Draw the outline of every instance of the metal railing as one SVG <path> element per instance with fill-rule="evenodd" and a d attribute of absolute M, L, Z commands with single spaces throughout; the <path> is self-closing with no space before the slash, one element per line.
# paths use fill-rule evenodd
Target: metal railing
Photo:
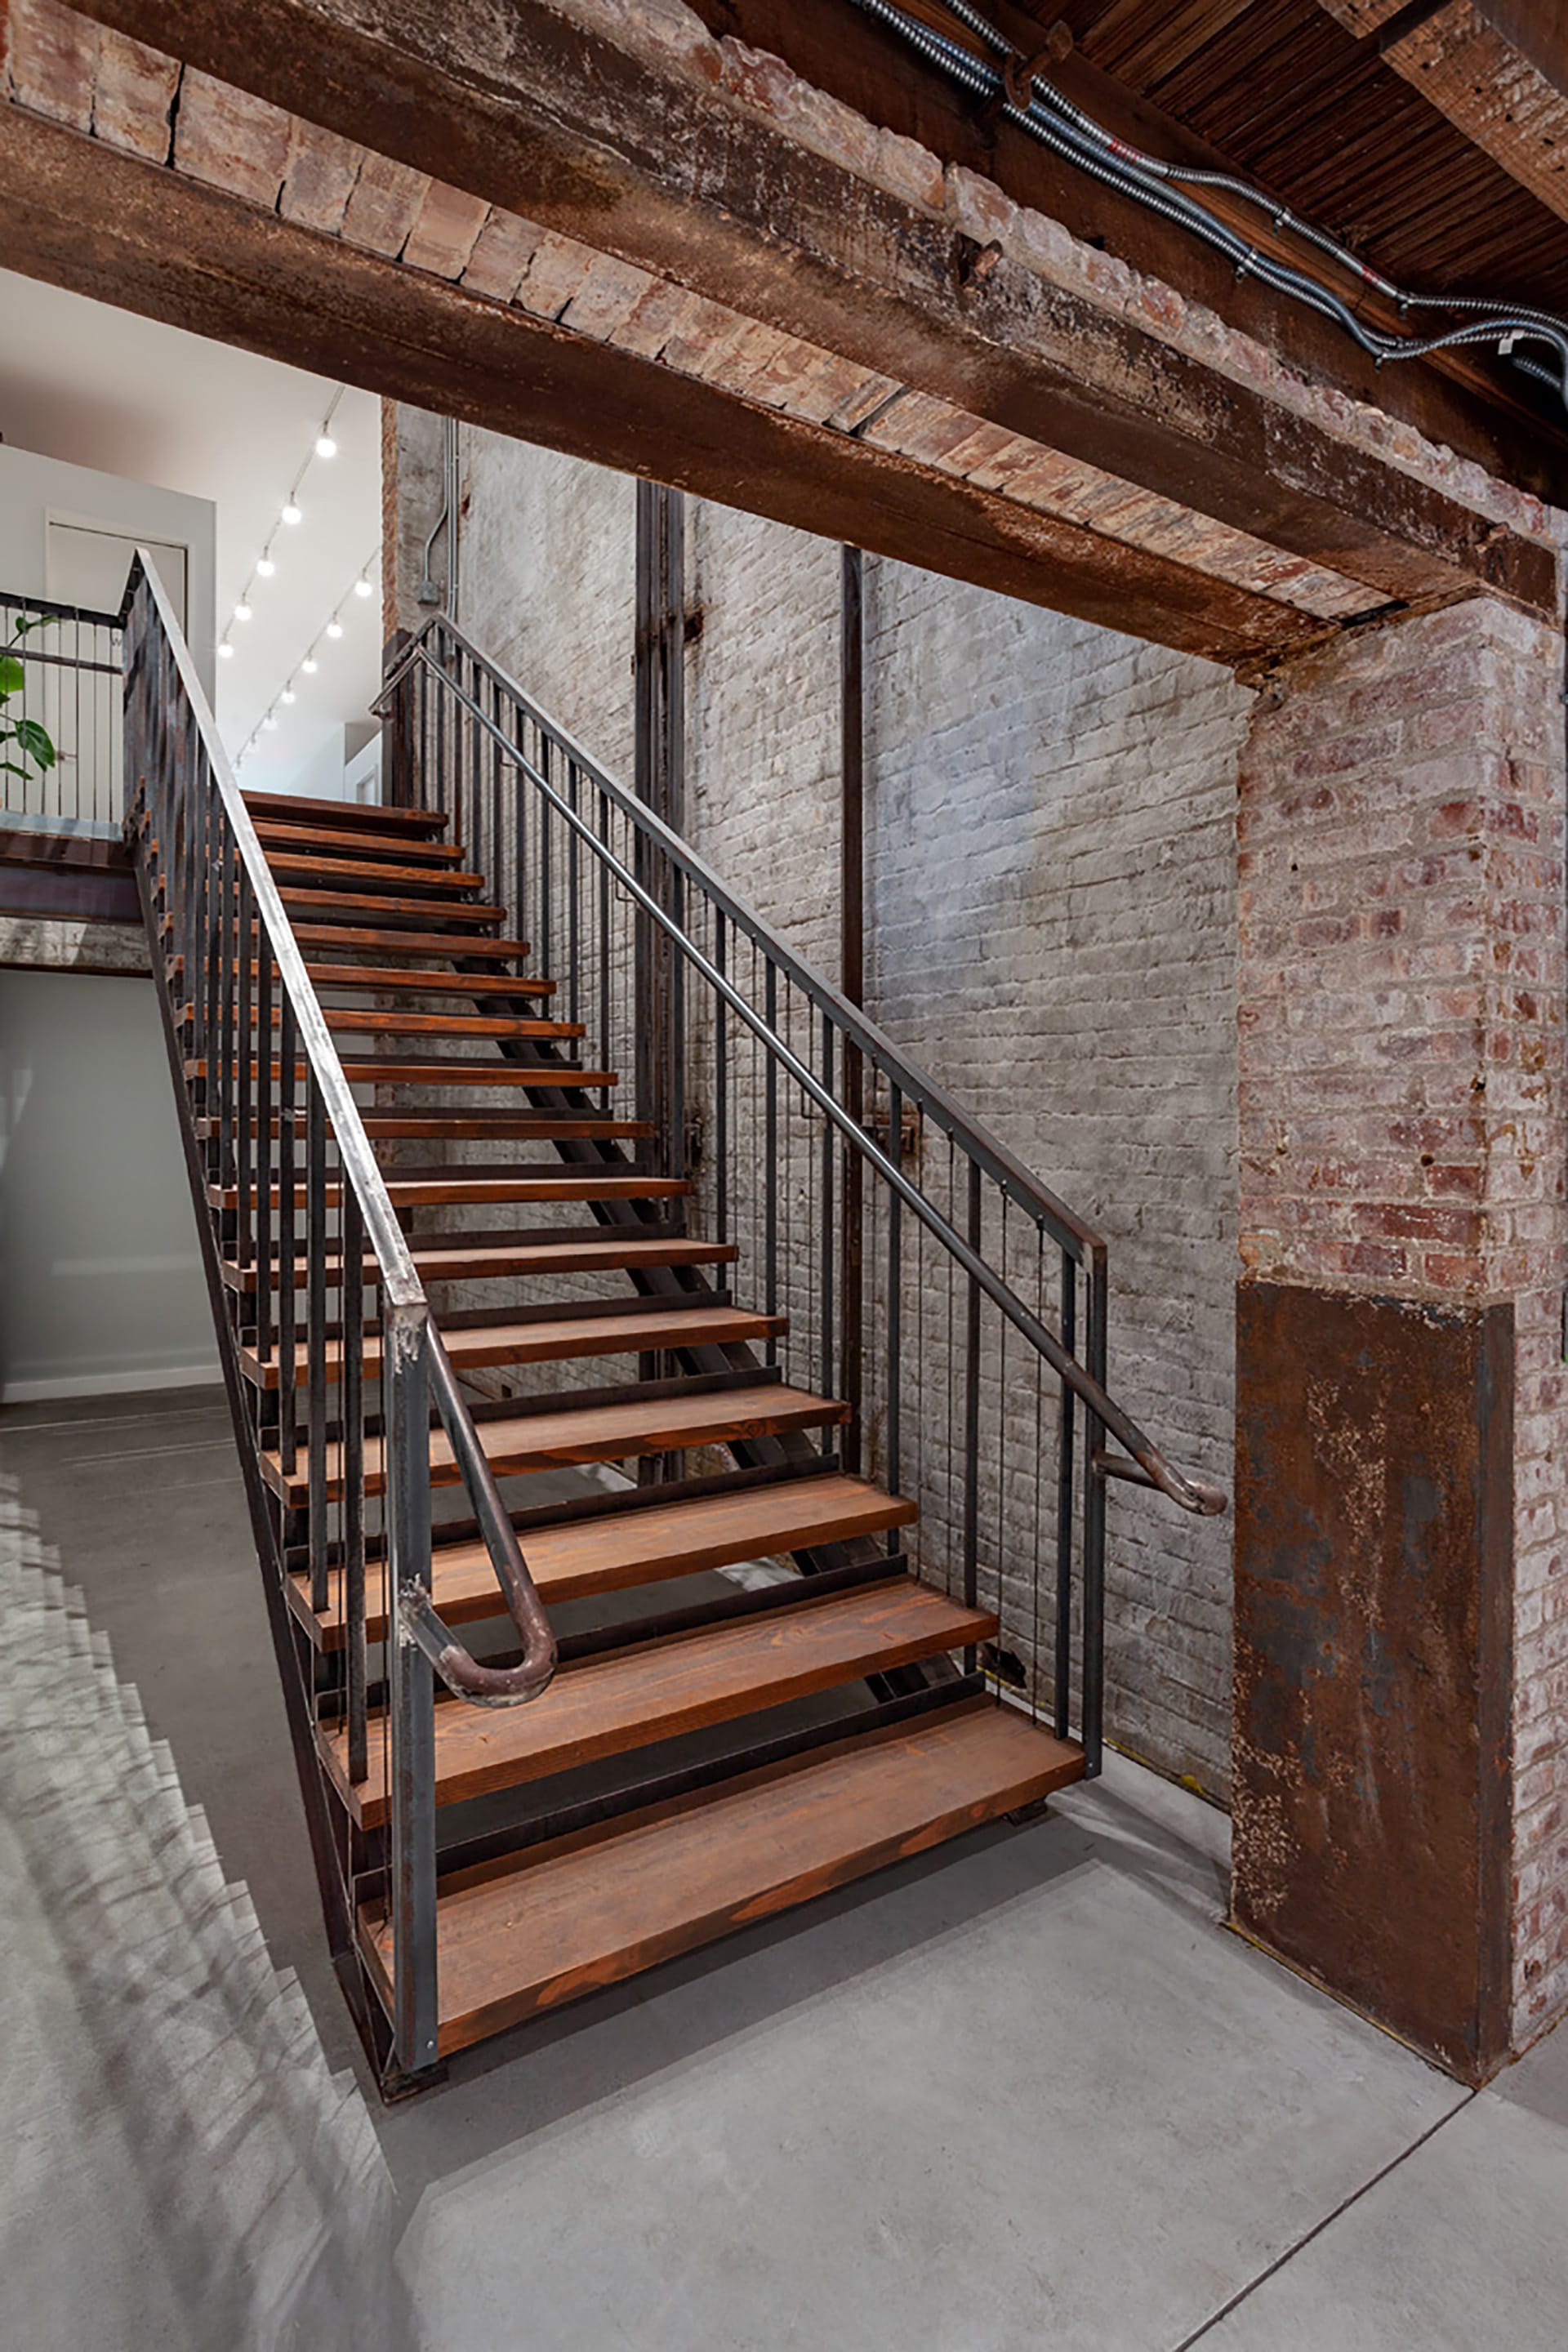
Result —
<path fill-rule="evenodd" d="M 0 812 L 11 826 L 113 838 L 120 830 L 123 761 L 121 690 L 122 657 L 121 617 L 0 590 Z"/>
<path fill-rule="evenodd" d="M 1223 1512 L 1225 1493 L 1171 1463 L 1107 1390 L 1107 1245 L 832 985 L 810 970 L 684 841 L 613 778 L 450 622 L 428 621 L 391 669 L 380 708 L 388 728 L 393 798 L 450 810 L 456 834 L 556 986 L 567 1018 L 584 1022 L 598 1064 L 637 1070 L 637 1114 L 653 1120 L 660 1172 L 691 1179 L 705 1235 L 738 1244 L 752 1302 L 789 1327 L 767 1343 L 763 1377 L 798 1381 L 847 1403 L 841 1458 L 919 1505 L 919 1522 L 889 1538 L 924 1579 L 997 1614 L 1002 1631 L 980 1664 L 1060 1736 L 1075 1731 L 1095 1772 L 1103 1742 L 1106 1485 L 1112 1476 L 1153 1488 L 1190 1513 Z M 583 1144 L 577 1156 L 610 1157 L 615 1146 Z"/>
<path fill-rule="evenodd" d="M 140 556 L 128 590 L 125 632 L 126 819 L 162 991 L 211 1287 L 265 1569 L 283 1601 L 292 1573 L 318 1612 L 337 1601 L 345 1623 L 343 1650 L 324 1660 L 297 1633 L 279 1665 L 303 1693 L 306 1802 L 323 1767 L 317 1735 L 335 1734 L 342 1777 L 354 1788 L 370 1778 L 373 1698 L 366 1588 L 380 1579 L 378 1622 L 385 1624 L 384 1787 L 390 1849 L 347 1828 L 343 1808 L 321 1807 L 313 1822 L 319 1870 L 331 1844 L 342 1942 L 352 1945 L 357 1903 L 368 1883 L 384 1876 L 393 1930 L 391 2025 L 395 2065 L 411 2076 L 437 2063 L 434 1676 L 470 1701 L 510 1705 L 539 1695 L 554 1671 L 554 1641 L 434 1321 L 356 1101 L 165 593 Z M 521 1644 L 520 1664 L 481 1665 L 439 1619 L 430 1597 L 432 1416 L 444 1427 Z M 288 1606 L 272 1611 L 274 1629 L 299 1623 Z"/>

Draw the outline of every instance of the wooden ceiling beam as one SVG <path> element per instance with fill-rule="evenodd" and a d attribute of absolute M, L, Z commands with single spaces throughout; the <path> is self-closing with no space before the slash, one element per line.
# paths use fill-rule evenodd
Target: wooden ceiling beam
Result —
<path fill-rule="evenodd" d="M 1232 665 L 1289 651 L 1324 634 L 1311 615 L 1161 556 L 1021 505 L 830 427 L 807 423 L 340 240 L 13 108 L 0 112 L 0 244 L 9 267 L 91 297 L 367 389 L 887 554 L 906 562 Z"/>
<path fill-rule="evenodd" d="M 1418 602 L 1487 586 L 1540 610 L 1555 607 L 1552 551 L 1495 523 L 1116 313 L 1005 257 L 987 274 L 972 271 L 975 242 L 931 209 L 889 193 L 846 163 L 831 160 L 680 58 L 636 57 L 559 0 L 512 0 L 505 10 L 455 10 L 443 0 L 256 0 L 240 11 L 219 0 L 96 0 L 83 11 L 302 117 L 762 320 L 1366 586 L 1370 601 Z M 833 23 L 851 31 L 855 13 L 834 0 Z M 822 0 L 786 12 L 822 20 Z"/>

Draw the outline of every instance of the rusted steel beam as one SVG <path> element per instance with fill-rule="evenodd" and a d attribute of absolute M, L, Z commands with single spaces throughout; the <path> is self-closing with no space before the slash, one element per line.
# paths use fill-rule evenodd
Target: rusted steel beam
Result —
<path fill-rule="evenodd" d="M 397 398 L 598 462 L 1138 635 L 1234 664 L 1321 634 L 1310 615 L 1075 524 L 1031 510 L 841 433 L 805 423 L 325 236 L 37 117 L 9 111 L 0 142 L 0 226 L 8 268 Z"/>
<path fill-rule="evenodd" d="M 949 222 L 808 149 L 721 88 L 636 58 L 549 0 L 515 0 L 503 11 L 453 10 L 441 0 L 261 0 L 239 13 L 215 0 L 95 0 L 84 11 L 315 122 L 724 303 L 1364 584 L 1375 600 L 1415 602 L 1486 587 L 1539 611 L 1555 606 L 1553 555 L 1145 331 L 1005 257 L 984 276 L 964 267 L 971 243 Z M 870 546 L 878 541 L 833 521 L 826 528 Z"/>

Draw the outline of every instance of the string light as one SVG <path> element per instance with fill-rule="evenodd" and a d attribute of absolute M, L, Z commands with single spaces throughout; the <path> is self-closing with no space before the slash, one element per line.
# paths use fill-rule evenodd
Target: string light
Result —
<path fill-rule="evenodd" d="M 235 651 L 234 645 L 226 638 L 218 645 L 217 652 L 220 658 L 229 659 L 233 657 Z"/>
<path fill-rule="evenodd" d="M 310 465 L 316 458 L 328 459 L 336 457 L 338 446 L 330 427 L 347 387 L 341 383 L 335 387 L 310 453 L 300 467 L 279 514 L 279 526 L 297 528 L 304 519 L 298 494 Z M 257 580 L 270 580 L 276 575 L 277 566 L 273 554 L 274 539 L 270 534 L 254 565 L 252 574 L 234 612 L 234 620 L 243 622 L 251 618 L 251 591 Z M 227 658 L 232 652 L 226 631 L 218 650 Z"/>
<path fill-rule="evenodd" d="M 297 681 L 301 677 L 316 677 L 320 668 L 319 649 L 323 640 L 340 641 L 345 635 L 342 616 L 353 598 L 374 593 L 372 574 L 380 561 L 378 550 L 362 565 L 331 613 L 319 635 L 311 642 L 279 692 L 275 705 L 269 707 L 242 747 L 237 758 L 242 762 L 250 755 L 262 731 L 276 731 L 279 722 L 276 714 L 278 706 L 293 706 L 298 700 Z M 233 648 L 226 642 L 218 650 L 232 655 Z"/>

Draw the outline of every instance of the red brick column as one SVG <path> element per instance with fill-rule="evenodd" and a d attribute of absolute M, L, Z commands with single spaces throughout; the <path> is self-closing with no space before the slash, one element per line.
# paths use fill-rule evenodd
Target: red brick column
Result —
<path fill-rule="evenodd" d="M 1568 1380 L 1563 1361 L 1564 1249 L 1563 644 L 1553 632 L 1488 600 L 1342 641 L 1292 666 L 1257 712 L 1239 777 L 1241 1255 L 1239 1297 L 1235 1918 L 1246 1931 L 1474 2080 L 1568 2006 Z"/>

